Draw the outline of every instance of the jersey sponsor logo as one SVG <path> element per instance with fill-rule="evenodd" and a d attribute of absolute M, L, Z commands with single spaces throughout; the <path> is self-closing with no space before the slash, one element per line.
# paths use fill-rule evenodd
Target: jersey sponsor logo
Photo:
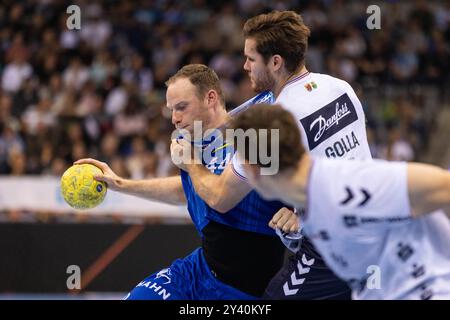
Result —
<path fill-rule="evenodd" d="M 330 146 L 325 149 L 325 153 L 328 158 L 333 158 L 342 157 L 347 153 L 353 149 L 360 145 L 355 133 L 352 131 L 350 135 L 346 135 L 339 140 L 335 142 Z"/>
<path fill-rule="evenodd" d="M 411 219 L 408 217 L 390 217 L 386 218 L 370 217 L 358 217 L 354 215 L 344 215 L 343 218 L 344 225 L 349 228 L 351 228 L 366 224 L 373 223 L 395 223 L 405 221 Z"/>
<path fill-rule="evenodd" d="M 358 120 L 358 117 L 354 106 L 347 94 L 345 93 L 322 108 L 308 116 L 300 120 L 306 132 L 310 152 L 321 143 L 352 123 Z"/>

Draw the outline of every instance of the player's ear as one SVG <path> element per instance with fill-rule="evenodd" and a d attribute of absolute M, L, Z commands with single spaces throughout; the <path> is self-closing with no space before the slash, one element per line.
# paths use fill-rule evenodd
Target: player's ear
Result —
<path fill-rule="evenodd" d="M 280 55 L 276 54 L 277 55 L 273 55 L 270 61 L 273 71 L 279 71 L 281 68 L 283 64 L 283 59 Z"/>
<path fill-rule="evenodd" d="M 216 91 L 212 89 L 208 91 L 205 98 L 206 100 L 206 104 L 209 106 L 215 106 L 217 103 L 218 99 L 218 95 Z"/>

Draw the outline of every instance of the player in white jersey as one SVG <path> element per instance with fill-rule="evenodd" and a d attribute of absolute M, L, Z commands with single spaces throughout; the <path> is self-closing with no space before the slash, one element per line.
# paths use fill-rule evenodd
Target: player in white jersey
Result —
<path fill-rule="evenodd" d="M 304 63 L 309 33 L 309 29 L 304 25 L 301 16 L 292 11 L 275 12 L 257 16 L 248 20 L 244 27 L 245 46 L 244 51 L 246 58 L 244 69 L 248 72 L 253 89 L 257 92 L 271 90 L 280 104 L 294 115 L 304 138 L 306 149 L 321 157 L 359 159 L 371 158 L 365 130 L 365 116 L 360 102 L 351 86 L 344 81 L 327 75 L 308 72 Z M 283 242 L 296 253 L 273 280 L 266 290 L 266 299 L 323 299 L 328 298 L 339 299 L 349 297 L 350 290 L 328 270 L 308 239 L 290 241 L 282 238 Z M 200 165 L 186 165 L 181 168 L 189 172 L 196 191 L 205 202 L 217 211 L 225 212 L 237 205 L 251 190 L 243 171 L 234 157 L 233 163 L 227 166 L 221 176 L 214 176 Z M 175 154 L 181 147 L 191 148 L 179 141 L 172 145 Z M 303 263 L 303 269 L 297 266 Z"/>
<path fill-rule="evenodd" d="M 354 159 L 370 159 L 371 155 L 367 140 L 364 112 L 360 102 L 350 85 L 344 81 L 327 75 L 305 71 L 304 73 L 288 82 L 277 97 L 275 103 L 280 104 L 295 117 L 302 135 L 302 139 L 305 148 L 315 155 L 320 157 Z M 235 156 L 233 163 L 233 171 L 240 177 L 245 180 L 245 174 Z"/>
<path fill-rule="evenodd" d="M 267 166 L 256 146 L 260 147 L 257 134 L 252 146 L 248 139 L 238 152 L 238 158 L 246 162 L 243 166 L 251 184 L 266 200 L 279 199 L 296 207 L 306 205 L 306 210 L 300 217 L 304 232 L 313 242 L 331 269 L 351 286 L 353 299 L 450 299 L 450 172 L 434 166 L 424 164 L 399 162 L 328 159 L 313 157 L 302 150 L 301 139 L 295 118 L 278 105 L 262 105 L 257 108 L 250 109 L 234 119 L 232 128 L 279 130 L 279 145 L 274 145 L 269 137 L 266 148 L 279 155 L 278 160 L 279 172 L 274 175 L 261 175 L 261 167 Z M 287 223 L 289 216 L 275 217 L 270 224 L 279 227 Z M 257 152 L 253 165 L 249 162 L 251 152 Z"/>

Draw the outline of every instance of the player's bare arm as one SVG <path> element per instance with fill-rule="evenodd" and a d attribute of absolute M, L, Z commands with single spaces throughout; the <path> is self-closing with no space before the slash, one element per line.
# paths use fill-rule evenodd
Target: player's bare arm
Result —
<path fill-rule="evenodd" d="M 143 198 L 162 202 L 175 205 L 186 204 L 186 199 L 183 190 L 180 176 L 176 176 L 163 178 L 159 178 L 144 180 L 135 180 L 125 179 L 115 174 L 111 168 L 105 163 L 91 158 L 77 160 L 74 164 L 79 164 L 88 163 L 96 166 L 102 170 L 103 174 L 95 177 L 96 180 L 106 182 L 109 188 L 112 190 L 131 195 Z"/>
<path fill-rule="evenodd" d="M 434 166 L 416 163 L 412 163 L 408 165 L 408 189 L 412 212 L 413 217 L 418 217 L 442 208 L 450 218 L 450 172 Z"/>
<path fill-rule="evenodd" d="M 202 165 L 198 158 L 188 163 L 178 163 L 181 161 L 174 161 L 179 168 L 188 172 L 195 189 L 199 196 L 212 208 L 222 213 L 226 213 L 237 205 L 252 189 L 249 185 L 236 176 L 233 172 L 230 163 L 226 166 L 221 175 L 215 175 Z M 182 154 L 191 153 L 191 144 L 182 139 L 178 140 L 172 140 L 171 151 L 173 161 L 174 159 L 174 155 L 178 155 Z M 200 157 L 195 152 L 195 157 Z"/>
<path fill-rule="evenodd" d="M 204 166 L 192 164 L 187 166 L 188 171 L 196 191 L 205 202 L 212 208 L 222 213 L 226 213 L 238 204 L 252 189 L 248 184 L 237 177 L 232 171 L 230 162 L 221 175 L 216 175 L 207 170 Z"/>

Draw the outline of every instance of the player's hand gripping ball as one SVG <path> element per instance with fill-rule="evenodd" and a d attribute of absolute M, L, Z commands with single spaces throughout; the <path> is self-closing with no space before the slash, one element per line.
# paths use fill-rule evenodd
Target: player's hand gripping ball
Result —
<path fill-rule="evenodd" d="M 103 201 L 106 195 L 107 189 L 106 183 L 94 180 L 94 176 L 102 173 L 102 171 L 96 166 L 89 164 L 82 164 L 78 165 L 74 165 L 65 171 L 61 178 L 61 190 L 64 200 L 72 207 L 76 209 L 87 209 L 95 207 Z"/>

